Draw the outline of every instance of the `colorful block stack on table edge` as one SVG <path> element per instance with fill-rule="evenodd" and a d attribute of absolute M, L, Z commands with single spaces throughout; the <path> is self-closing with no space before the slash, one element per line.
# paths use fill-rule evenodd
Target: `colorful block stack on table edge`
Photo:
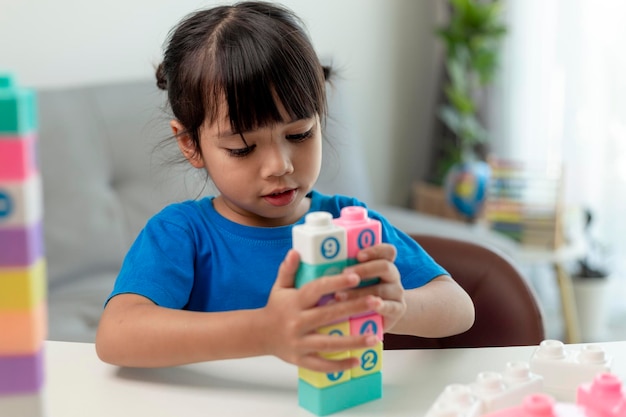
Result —
<path fill-rule="evenodd" d="M 37 103 L 35 90 L 19 87 L 11 74 L 0 72 L 0 415 L 38 416 L 44 413 L 42 396 L 44 383 L 43 348 L 47 330 L 46 285 L 46 266 L 44 253 L 42 221 L 43 217 L 43 196 L 41 178 L 36 155 L 37 129 Z"/>
<path fill-rule="evenodd" d="M 317 332 L 338 336 L 351 335 L 374 334 L 378 339 L 376 346 L 364 349 L 327 354 L 322 354 L 329 358 L 340 359 L 350 357 L 358 357 L 360 361 L 359 366 L 343 372 L 327 374 L 299 368 L 298 398 L 300 406 L 318 415 L 326 415 L 374 400 L 382 397 L 382 366 L 383 334 L 382 317 L 374 312 L 369 312 L 320 328 Z M 355 206 L 342 208 L 340 218 L 333 219 L 331 214 L 326 212 L 313 212 L 306 215 L 304 224 L 293 226 L 293 248 L 300 254 L 301 262 L 296 277 L 296 287 L 300 288 L 307 283 L 321 277 L 340 273 L 346 267 L 357 263 L 356 255 L 358 251 L 381 242 L 381 223 L 374 219 L 369 219 L 366 208 Z M 332 299 L 331 295 L 319 301 L 320 306 Z M 372 285 L 375 279 L 360 285 Z"/>

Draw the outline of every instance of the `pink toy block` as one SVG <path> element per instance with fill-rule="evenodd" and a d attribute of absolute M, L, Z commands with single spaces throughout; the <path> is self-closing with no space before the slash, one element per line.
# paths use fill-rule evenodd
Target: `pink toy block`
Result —
<path fill-rule="evenodd" d="M 0 136 L 0 182 L 5 181 L 10 181 L 23 180 L 29 176 L 37 170 L 35 138 L 35 134 L 31 133 L 22 137 L 18 136 Z"/>
<path fill-rule="evenodd" d="M 577 398 L 576 403 L 587 410 L 589 417 L 626 417 L 626 392 L 623 388 L 620 380 L 616 375 L 608 373 L 601 373 L 595 377 L 593 381 L 579 386 L 577 392 Z"/>
<path fill-rule="evenodd" d="M 518 406 L 509 408 L 492 413 L 483 415 L 485 417 L 588 417 L 582 408 L 570 403 L 558 403 L 551 397 L 545 394 L 534 394 L 525 398 L 522 404 Z"/>
<path fill-rule="evenodd" d="M 377 314 L 370 314 L 365 316 L 361 316 L 357 318 L 350 318 L 350 334 L 355 335 L 371 334 L 376 335 L 378 340 L 381 341 L 383 340 L 383 326 L 382 317 Z"/>
<path fill-rule="evenodd" d="M 580 384 L 589 382 L 599 373 L 610 372 L 611 359 L 600 345 L 587 344 L 581 347 L 567 346 L 557 340 L 543 340 L 530 359 L 530 371 L 544 377 L 544 392 L 554 397 L 557 401 L 574 402 L 577 388 Z"/>
<path fill-rule="evenodd" d="M 358 206 L 350 206 L 342 208 L 340 217 L 334 220 L 335 224 L 345 229 L 347 233 L 347 255 L 348 259 L 354 259 L 359 251 L 365 248 L 381 243 L 382 226 L 378 220 L 370 219 L 366 208 Z"/>

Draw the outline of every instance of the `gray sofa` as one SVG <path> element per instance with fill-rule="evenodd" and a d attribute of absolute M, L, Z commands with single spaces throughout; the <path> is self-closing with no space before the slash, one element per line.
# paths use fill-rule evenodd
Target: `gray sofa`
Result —
<path fill-rule="evenodd" d="M 169 137 L 168 117 L 164 111 L 165 95 L 149 81 L 134 82 L 39 91 L 40 128 L 39 133 L 39 155 L 44 187 L 44 224 L 49 286 L 49 339 L 54 340 L 93 341 L 104 301 L 112 286 L 126 251 L 148 218 L 168 203 L 192 198 L 212 192 L 201 173 L 169 160 L 179 152 L 175 146 L 162 146 Z M 350 112 L 343 104 L 340 82 L 330 90 L 329 117 L 326 136 L 333 147 L 325 146 L 323 171 L 317 187 L 322 192 L 352 195 L 370 202 L 370 191 L 360 149 L 351 139 Z M 373 208 L 380 211 L 404 231 L 455 237 L 485 243 L 514 256 L 516 248 L 509 241 L 485 230 L 419 214 L 407 209 L 373 204 Z"/>

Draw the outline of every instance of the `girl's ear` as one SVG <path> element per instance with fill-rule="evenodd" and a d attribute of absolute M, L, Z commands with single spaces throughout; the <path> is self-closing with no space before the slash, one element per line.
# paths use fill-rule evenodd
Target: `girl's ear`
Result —
<path fill-rule="evenodd" d="M 178 120 L 172 120 L 170 124 L 173 134 L 176 139 L 179 149 L 192 166 L 196 168 L 205 168 L 200 150 L 196 148 L 196 146 L 193 140 Z"/>

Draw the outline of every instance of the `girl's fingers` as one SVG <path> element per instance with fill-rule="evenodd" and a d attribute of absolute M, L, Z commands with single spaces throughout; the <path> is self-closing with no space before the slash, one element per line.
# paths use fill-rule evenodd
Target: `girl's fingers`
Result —
<path fill-rule="evenodd" d="M 363 297 L 352 299 L 346 301 L 331 303 L 304 311 L 301 317 L 304 332 L 310 332 L 334 322 L 347 320 L 351 316 L 377 310 L 382 302 L 382 298 L 370 295 Z"/>
<path fill-rule="evenodd" d="M 385 260 L 390 262 L 394 262 L 396 257 L 397 253 L 395 246 L 386 243 L 382 243 L 364 249 L 360 251 L 357 255 L 357 260 L 360 262 L 366 262 L 372 260 L 378 259 Z"/>
<path fill-rule="evenodd" d="M 328 359 L 315 354 L 304 356 L 298 366 L 314 371 L 325 373 L 336 373 L 346 371 L 359 365 L 359 361 L 358 358 L 352 357 L 341 359 Z"/>
<path fill-rule="evenodd" d="M 273 286 L 280 288 L 294 288 L 295 275 L 299 267 L 300 259 L 299 254 L 294 250 L 289 250 L 282 263 L 280 264 L 276 280 Z"/>
<path fill-rule="evenodd" d="M 374 260 L 365 263 L 357 264 L 345 269 L 344 273 L 350 274 L 353 273 L 359 276 L 361 281 L 363 281 L 380 278 L 381 283 L 391 283 L 393 284 L 400 283 L 400 275 L 396 265 L 386 260 Z"/>
<path fill-rule="evenodd" d="M 325 295 L 354 288 L 358 286 L 360 279 L 357 274 L 351 272 L 337 275 L 323 277 L 308 283 L 301 287 L 300 292 L 302 303 L 304 308 L 309 308 L 317 304 L 321 298 Z"/>
<path fill-rule="evenodd" d="M 304 348 L 312 353 L 321 353 L 330 354 L 343 352 L 351 350 L 363 349 L 369 347 L 375 346 L 378 342 L 376 335 L 371 334 L 367 334 L 355 336 L 349 335 L 336 335 L 317 333 L 312 333 L 306 336 L 306 340 L 303 345 Z"/>

